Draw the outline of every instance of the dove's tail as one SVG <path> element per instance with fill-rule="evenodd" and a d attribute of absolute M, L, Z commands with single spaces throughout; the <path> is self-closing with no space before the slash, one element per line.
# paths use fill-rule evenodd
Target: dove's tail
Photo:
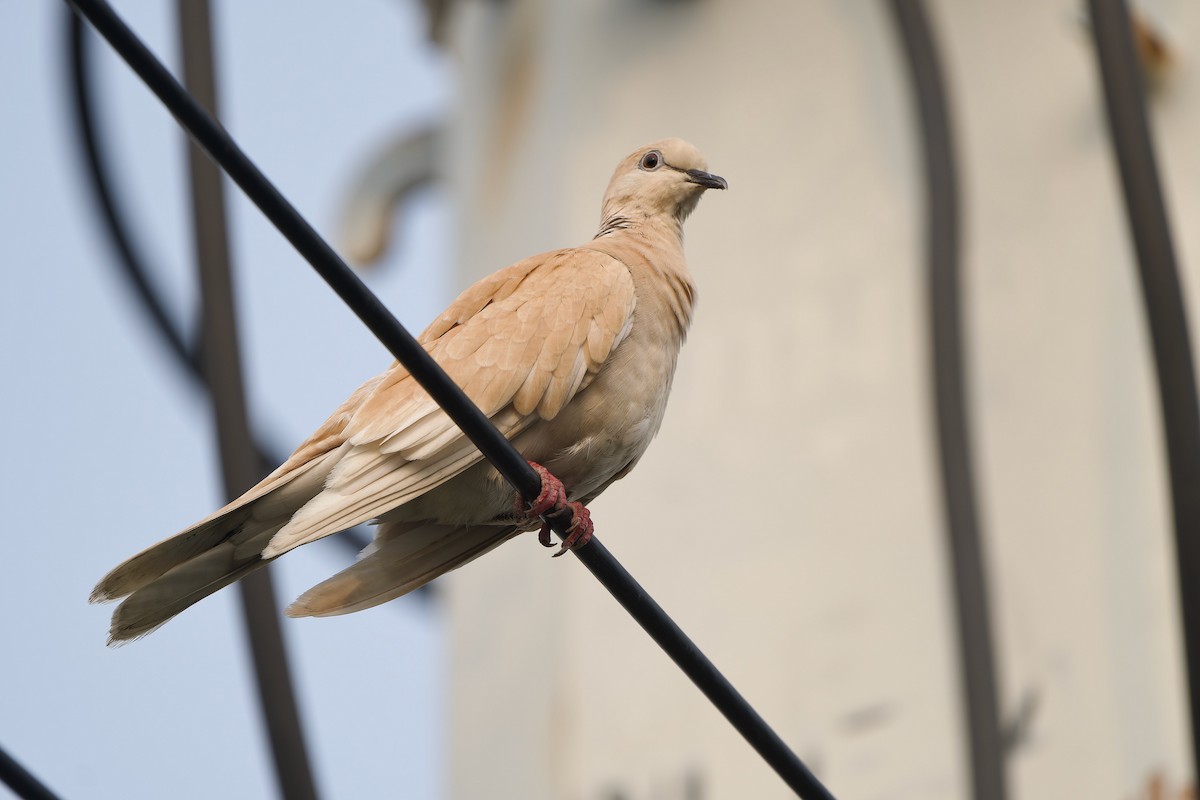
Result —
<path fill-rule="evenodd" d="M 270 478 L 212 516 L 138 554 L 116 567 L 97 584 L 90 597 L 92 603 L 126 598 L 114 612 L 109 633 L 109 645 L 144 636 L 195 603 L 269 562 L 260 555 L 273 536 L 305 502 L 320 492 L 328 469 L 317 468 L 319 461 L 288 475 Z"/>
<path fill-rule="evenodd" d="M 281 527 L 282 523 L 259 530 L 241 529 L 230 533 L 230 538 L 181 563 L 132 592 L 114 611 L 109 632 L 109 645 L 132 640 L 151 632 L 192 605 L 268 563 L 260 554 L 273 534 Z"/>
<path fill-rule="evenodd" d="M 434 523 L 413 523 L 393 522 L 379 524 L 374 542 L 365 550 L 359 561 L 307 591 L 286 610 L 287 615 L 293 617 L 341 615 L 366 609 L 399 597 L 484 554 L 520 532 L 515 525 L 454 526 Z"/>

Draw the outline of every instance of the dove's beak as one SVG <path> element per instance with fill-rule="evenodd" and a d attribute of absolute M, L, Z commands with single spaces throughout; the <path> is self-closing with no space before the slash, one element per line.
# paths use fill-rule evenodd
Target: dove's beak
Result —
<path fill-rule="evenodd" d="M 686 178 L 689 182 L 697 184 L 706 188 L 722 189 L 723 190 L 728 188 L 728 183 L 724 178 L 698 169 L 689 169 L 685 171 Z"/>

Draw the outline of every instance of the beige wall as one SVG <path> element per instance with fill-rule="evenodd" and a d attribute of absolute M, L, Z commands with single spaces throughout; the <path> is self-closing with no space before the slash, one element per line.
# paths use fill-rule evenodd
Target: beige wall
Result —
<path fill-rule="evenodd" d="M 964 798 L 968 783 L 929 396 L 919 178 L 906 74 L 882 3 L 653 0 L 464 2 L 449 20 L 462 91 L 446 159 L 460 218 L 463 282 L 531 253 L 583 241 L 595 232 L 602 189 L 616 160 L 643 142 L 674 134 L 696 142 L 732 189 L 707 195 L 687 227 L 687 252 L 702 298 L 662 432 L 637 471 L 593 505 L 598 534 L 841 798 Z M 965 186 L 965 262 L 972 400 L 1005 713 L 1029 712 L 1010 770 L 1015 798 L 1133 798 L 1157 771 L 1177 786 L 1188 777 L 1181 656 L 1158 420 L 1135 276 L 1086 33 L 1075 2 L 943 2 L 931 4 L 950 74 Z M 531 537 L 508 545 L 448 580 L 453 630 L 451 784 L 456 798 L 768 798 L 789 796 L 780 782 L 578 563 L 551 560 Z M 1182 263 L 1195 267 L 1200 250 L 1200 78 L 1188 58 L 1200 51 L 1200 5 L 1179 1 L 1149 6 L 1184 59 L 1154 111 Z M 1200 313 L 1200 273 L 1187 274 L 1191 309 Z"/>

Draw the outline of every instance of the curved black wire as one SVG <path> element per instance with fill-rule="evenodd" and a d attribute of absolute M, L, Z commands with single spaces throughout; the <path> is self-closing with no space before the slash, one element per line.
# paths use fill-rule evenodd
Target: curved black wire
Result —
<path fill-rule="evenodd" d="M 85 24 L 77 14 L 67 7 L 69 74 L 71 78 L 72 107 L 80 146 L 84 154 L 88 184 L 117 257 L 113 262 L 129 286 L 162 342 L 196 388 L 207 393 L 211 390 L 206 381 L 197 350 L 190 344 L 173 319 L 154 284 L 147 264 L 134 242 L 124 215 L 112 190 L 113 182 L 100 145 L 101 138 L 96 121 L 93 86 L 87 70 L 88 44 Z M 356 554 L 367 545 L 370 537 L 357 527 L 327 540 L 349 548 Z M 279 454 L 256 437 L 253 444 L 263 474 L 284 460 Z M 420 596 L 428 598 L 433 592 L 424 590 Z"/>
<path fill-rule="evenodd" d="M 1153 349 L 1170 480 L 1192 739 L 1193 775 L 1200 769 L 1200 405 L 1184 298 L 1146 112 L 1143 79 L 1137 63 L 1130 25 L 1130 12 L 1123 0 L 1089 0 L 1089 9 L 1112 144 L 1120 172 L 1130 230 L 1135 245 L 1147 321 Z"/>
<path fill-rule="evenodd" d="M 920 0 L 892 0 L 890 7 L 905 54 L 919 115 L 925 184 L 929 306 L 936 421 L 941 472 L 970 749 L 973 794 L 974 800 L 1002 800 L 1006 795 L 1005 757 L 983 548 L 975 488 L 968 413 L 959 266 L 960 246 L 959 194 L 947 96 L 931 26 Z"/>
<path fill-rule="evenodd" d="M 177 361 L 196 382 L 203 383 L 198 357 L 170 316 L 158 292 L 153 286 L 144 260 L 137 251 L 111 189 L 112 184 L 107 167 L 101 153 L 96 125 L 92 89 L 86 70 L 88 44 L 82 19 L 67 8 L 69 73 L 72 80 L 72 104 L 80 146 L 84 151 L 90 187 L 103 219 L 105 229 L 119 257 L 116 262 L 159 336 Z"/>
<path fill-rule="evenodd" d="M 68 0 L 85 15 L 195 139 L 228 174 L 463 431 L 515 489 L 528 498 L 541 491 L 541 478 L 370 290 L 265 177 L 225 131 L 187 93 L 103 0 Z M 661 608 L 594 536 L 590 543 L 572 552 L 631 614 L 790 787 L 802 798 L 832 798 L 831 794 Z M 566 538 L 569 520 L 559 514 L 548 520 L 560 537 Z"/>
<path fill-rule="evenodd" d="M 57 800 L 57 796 L 31 773 L 12 757 L 4 748 L 0 746 L 0 783 L 6 786 L 19 798 L 23 800 Z"/>

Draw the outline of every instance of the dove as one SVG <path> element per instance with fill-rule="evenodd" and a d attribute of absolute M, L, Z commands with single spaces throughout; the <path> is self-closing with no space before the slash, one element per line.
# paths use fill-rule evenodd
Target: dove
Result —
<path fill-rule="evenodd" d="M 126 560 L 101 579 L 90 598 L 93 603 L 125 598 L 112 614 L 109 645 L 144 636 L 195 603 L 297 547 L 366 522 L 376 523 L 374 539 L 355 563 L 301 595 L 284 613 L 293 617 L 338 615 L 369 608 L 403 595 L 493 549 L 519 533 L 541 527 L 540 540 L 550 546 L 546 515 L 570 514 L 569 534 L 559 552 L 585 545 L 593 531 L 587 504 L 634 467 L 661 425 L 678 357 L 692 318 L 696 294 L 683 254 L 682 226 L 706 189 L 727 189 L 725 179 L 709 173 L 699 150 L 681 139 L 666 139 L 638 149 L 619 163 L 604 194 L 599 232 L 586 245 L 539 254 L 500 270 L 467 288 L 419 337 L 419 342 L 543 478 L 538 498 L 521 498 L 399 362 L 361 386 L 277 469 L 237 499 L 196 524 Z"/>

